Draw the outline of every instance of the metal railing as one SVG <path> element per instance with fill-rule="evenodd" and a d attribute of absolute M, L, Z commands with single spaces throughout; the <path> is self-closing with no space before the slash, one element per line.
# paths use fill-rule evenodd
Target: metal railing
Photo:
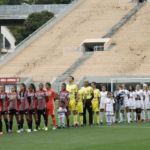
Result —
<path fill-rule="evenodd" d="M 74 0 L 73 2 L 68 5 L 68 6 L 63 9 L 61 10 L 63 11 L 61 11 L 57 14 L 51 19 L 44 24 L 39 28 L 31 34 L 20 43 L 18 44 L 14 50 L 14 51 L 20 47 L 22 45 L 28 40 L 41 30 L 55 19 L 61 14 L 68 9 L 69 9 L 69 7 L 76 3 L 76 2 L 80 0 Z M 0 61 L 5 60 L 3 59 L 11 53 L 7 53 L 7 54 L 1 57 L 0 60 Z"/>

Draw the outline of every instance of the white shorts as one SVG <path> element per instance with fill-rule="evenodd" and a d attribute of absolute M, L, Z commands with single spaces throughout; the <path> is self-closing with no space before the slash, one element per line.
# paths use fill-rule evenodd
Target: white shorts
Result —
<path fill-rule="evenodd" d="M 114 115 L 114 111 L 106 111 L 106 115 Z"/>
<path fill-rule="evenodd" d="M 136 107 L 134 106 L 129 106 L 129 109 L 136 109 Z"/>
<path fill-rule="evenodd" d="M 127 101 L 129 100 L 125 101 L 125 107 L 129 107 L 129 101 Z"/>
<path fill-rule="evenodd" d="M 105 109 L 105 103 L 100 103 L 100 107 L 98 108 L 102 109 Z"/>

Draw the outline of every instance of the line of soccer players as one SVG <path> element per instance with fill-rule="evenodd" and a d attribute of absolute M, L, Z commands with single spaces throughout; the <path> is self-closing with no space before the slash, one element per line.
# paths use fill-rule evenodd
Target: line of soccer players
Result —
<path fill-rule="evenodd" d="M 128 92 L 124 84 L 117 87 L 117 91 L 114 92 L 114 94 L 106 91 L 106 87 L 105 84 L 102 84 L 102 91 L 100 92 L 96 87 L 96 83 L 93 81 L 90 87 L 88 80 L 84 80 L 84 85 L 80 90 L 79 85 L 74 84 L 74 79 L 71 75 L 68 79 L 69 84 L 62 83 L 61 91 L 58 94 L 58 129 L 62 127 L 65 128 L 64 119 L 66 115 L 67 123 L 67 128 L 70 128 L 69 124 L 71 113 L 72 111 L 73 117 L 73 127 L 79 126 L 77 115 L 79 113 L 80 123 L 82 127 L 87 124 L 86 119 L 86 109 L 89 113 L 89 124 L 91 127 L 94 123 L 94 113 L 96 113 L 97 119 L 97 125 L 103 124 L 103 116 L 105 111 L 106 121 L 107 125 L 118 123 L 119 111 L 120 111 L 120 122 L 126 123 L 125 109 L 127 114 L 128 122 L 129 124 L 132 120 L 132 110 L 134 115 L 134 122 L 136 122 L 138 116 L 138 122 L 142 121 L 146 121 L 145 112 L 144 110 L 147 109 L 148 117 L 148 121 L 150 121 L 150 93 L 146 84 L 143 85 L 143 89 L 141 90 L 139 85 L 136 86 L 136 91 L 131 85 Z M 51 88 L 51 84 L 46 82 L 45 86 L 46 90 L 44 90 L 44 85 L 40 82 L 38 92 L 33 84 L 29 84 L 27 92 L 25 84 L 21 84 L 19 93 L 17 93 L 16 85 L 11 87 L 11 94 L 7 94 L 5 91 L 5 85 L 0 85 L 0 134 L 2 134 L 2 115 L 5 121 L 6 129 L 6 133 L 12 132 L 13 120 L 13 116 L 15 116 L 17 121 L 18 129 L 17 133 L 24 131 L 23 127 L 24 123 L 24 118 L 25 116 L 28 126 L 27 132 L 32 132 L 32 116 L 34 117 L 36 127 L 33 131 L 37 131 L 40 130 L 41 116 L 42 115 L 44 119 L 45 127 L 43 128 L 46 132 L 48 129 L 48 116 L 51 115 L 53 124 L 53 130 L 57 129 L 56 128 L 55 111 L 55 104 L 56 96 L 55 92 Z M 139 118 L 141 113 L 142 119 Z M 8 113 L 9 115 L 9 123 L 8 120 Z"/>

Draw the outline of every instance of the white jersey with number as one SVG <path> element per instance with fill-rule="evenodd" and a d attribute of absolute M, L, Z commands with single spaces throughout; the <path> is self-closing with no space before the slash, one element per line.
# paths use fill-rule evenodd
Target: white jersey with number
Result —
<path fill-rule="evenodd" d="M 107 98 L 107 93 L 109 92 L 105 91 L 106 92 L 101 91 L 100 93 L 101 97 L 101 103 L 105 103 L 105 101 Z"/>
<path fill-rule="evenodd" d="M 106 111 L 113 112 L 113 104 L 115 103 L 114 99 L 106 98 L 105 101 L 106 107 Z"/>
<path fill-rule="evenodd" d="M 136 104 L 135 99 L 137 96 L 136 92 L 129 92 L 129 107 L 133 107 L 134 106 L 135 108 Z"/>

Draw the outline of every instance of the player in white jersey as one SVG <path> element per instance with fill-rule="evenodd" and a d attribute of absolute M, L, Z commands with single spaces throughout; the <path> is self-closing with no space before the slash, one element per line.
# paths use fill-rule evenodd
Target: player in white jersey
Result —
<path fill-rule="evenodd" d="M 129 107 L 129 99 L 128 98 L 129 92 L 126 88 L 125 84 L 122 84 L 122 89 L 125 93 L 124 101 L 125 105 L 126 112 L 127 114 L 127 118 L 130 118 Z M 123 113 L 120 113 L 120 117 L 121 119 L 121 114 Z M 130 123 L 130 120 L 127 121 Z M 121 120 L 122 122 L 122 119 Z"/>
<path fill-rule="evenodd" d="M 145 115 L 144 106 L 144 102 L 145 98 L 143 90 L 140 89 L 140 85 L 136 85 L 136 91 L 135 89 L 136 95 L 137 93 L 140 97 L 142 106 L 141 109 L 141 119 L 142 117 L 141 121 L 145 121 Z"/>
<path fill-rule="evenodd" d="M 101 119 L 100 124 L 103 124 L 103 113 L 105 109 L 105 101 L 107 97 L 107 96 L 108 91 L 107 93 L 106 88 L 105 84 L 100 85 L 102 86 L 102 91 L 100 93 L 101 97 L 100 106 L 100 121 Z"/>
<path fill-rule="evenodd" d="M 132 123 L 132 111 L 133 109 L 134 117 L 134 122 L 136 122 L 136 103 L 135 99 L 137 96 L 136 92 L 134 91 L 134 87 L 133 86 L 129 86 L 129 96 L 128 94 L 129 102 L 129 106 L 130 118 L 127 119 L 130 120 Z M 129 117 L 129 116 L 128 115 L 128 117 Z"/>
<path fill-rule="evenodd" d="M 105 100 L 105 105 L 106 119 L 106 125 L 111 125 L 112 121 L 112 115 L 114 114 L 113 110 L 113 106 L 115 103 L 114 99 L 111 99 L 112 94 L 110 92 L 109 94 L 108 92 L 107 97 Z"/>
<path fill-rule="evenodd" d="M 144 106 L 147 111 L 148 115 L 148 121 L 150 121 L 150 91 L 148 91 L 148 86 L 145 84 L 143 84 L 143 90 L 145 98 L 144 102 Z"/>
<path fill-rule="evenodd" d="M 136 113 L 138 118 L 138 122 L 141 122 L 140 117 L 141 110 L 142 106 L 141 96 L 137 94 L 136 103 Z"/>

